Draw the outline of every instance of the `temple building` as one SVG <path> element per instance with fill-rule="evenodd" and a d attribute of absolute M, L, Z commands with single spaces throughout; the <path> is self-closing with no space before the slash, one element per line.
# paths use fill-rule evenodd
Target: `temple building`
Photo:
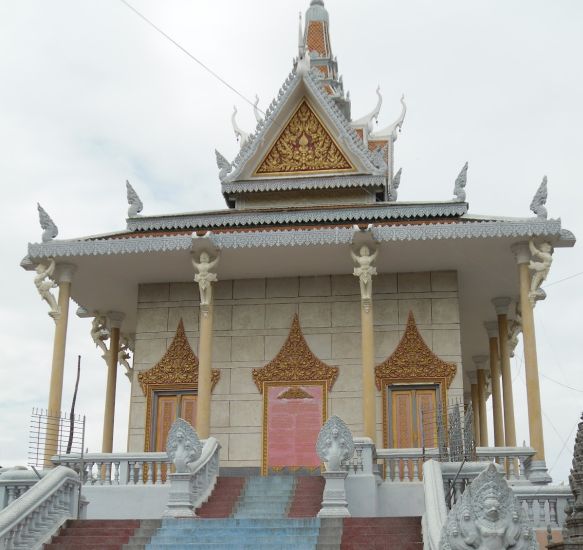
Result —
<path fill-rule="evenodd" d="M 60 412 L 67 328 L 72 304 L 78 304 L 77 315 L 93 319 L 91 334 L 109 365 L 104 405 L 103 453 L 111 453 L 115 423 L 115 390 L 120 370 L 130 378 L 131 390 L 127 453 L 164 452 L 170 428 L 178 417 L 192 423 L 201 439 L 216 438 L 220 446 L 220 474 L 263 475 L 321 472 L 315 444 L 323 424 L 334 415 L 342 419 L 356 438 L 368 438 L 380 457 L 395 450 L 434 449 L 441 446 L 438 417 L 458 405 L 462 415 L 471 409 L 474 446 L 492 451 L 517 449 L 510 357 L 522 333 L 528 400 L 528 483 L 549 484 L 541 410 L 534 316 L 556 250 L 559 261 L 576 238 L 546 211 L 546 178 L 535 193 L 531 217 L 513 218 L 471 213 L 466 195 L 467 163 L 452 181 L 452 198 L 439 202 L 405 202 L 398 199 L 401 171 L 395 168 L 395 147 L 402 128 L 406 129 L 406 102 L 391 107 L 401 114 L 379 131 L 373 123 L 381 118 L 382 94 L 369 114 L 355 118 L 332 49 L 328 12 L 322 0 L 312 0 L 299 29 L 298 51 L 291 70 L 265 113 L 256 106 L 257 128 L 251 133 L 240 128 L 234 113 L 232 124 L 241 149 L 233 160 L 216 151 L 218 174 L 213 184 L 226 201 L 224 210 L 146 215 L 138 190 L 127 184 L 129 208 L 126 226 L 104 235 L 58 240 L 56 226 L 40 206 L 43 242 L 30 244 L 22 266 L 37 273 L 36 282 L 56 324 L 48 411 Z M 400 479 L 419 474 L 401 454 Z M 489 433 L 486 403 L 491 398 L 494 433 Z M 46 462 L 57 452 L 56 441 L 47 441 Z"/>

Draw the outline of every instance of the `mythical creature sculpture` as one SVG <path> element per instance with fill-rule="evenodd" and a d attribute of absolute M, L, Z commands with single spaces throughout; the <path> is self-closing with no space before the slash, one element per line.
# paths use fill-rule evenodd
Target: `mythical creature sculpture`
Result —
<path fill-rule="evenodd" d="M 400 168 L 393 178 L 389 191 L 389 196 L 388 198 L 389 202 L 396 202 L 398 199 L 398 191 L 400 184 L 402 172 L 402 168 Z"/>
<path fill-rule="evenodd" d="M 467 182 L 468 162 L 466 162 L 461 171 L 456 179 L 454 186 L 454 194 L 457 200 L 461 202 L 466 202 L 466 193 L 465 189 Z"/>
<path fill-rule="evenodd" d="M 518 343 L 518 337 L 522 329 L 522 318 L 520 305 L 519 301 L 516 305 L 515 314 L 515 318 L 511 324 L 509 338 L 509 342 L 510 356 L 514 358 L 514 351 Z"/>
<path fill-rule="evenodd" d="M 187 473 L 191 471 L 189 467 L 200 458 L 202 451 L 202 444 L 194 428 L 186 420 L 179 418 L 174 423 L 170 429 L 168 436 L 166 448 L 167 454 L 174 464 L 176 473 Z"/>
<path fill-rule="evenodd" d="M 372 293 L 372 276 L 377 274 L 376 268 L 372 265 L 378 254 L 378 250 L 371 254 L 369 248 L 366 246 L 361 246 L 358 256 L 351 249 L 351 254 L 353 261 L 359 266 L 354 268 L 354 275 L 359 278 L 361 294 L 361 298 L 364 300 L 370 300 Z"/>
<path fill-rule="evenodd" d="M 217 166 L 219 169 L 219 178 L 222 182 L 232 170 L 233 167 L 221 153 L 216 150 L 215 151 Z"/>
<path fill-rule="evenodd" d="M 325 462 L 327 471 L 341 471 L 342 467 L 342 462 L 351 459 L 354 453 L 354 443 L 352 435 L 349 429 L 342 419 L 337 416 L 332 416 L 322 427 L 319 434 L 316 446 L 317 453 L 321 460 Z"/>
<path fill-rule="evenodd" d="M 547 242 L 541 243 L 538 248 L 531 239 L 529 242 L 529 248 L 533 259 L 529 262 L 529 268 L 533 273 L 529 295 L 530 302 L 534 307 L 535 301 L 546 299 L 546 292 L 540 287 L 546 279 L 550 271 L 553 260 L 553 248 L 551 244 Z M 535 261 L 536 258 L 540 261 Z"/>
<path fill-rule="evenodd" d="M 46 301 L 50 308 L 49 315 L 56 321 L 60 314 L 60 309 L 55 297 L 51 292 L 51 290 L 58 287 L 57 283 L 50 279 L 54 273 L 56 266 L 54 258 L 50 258 L 48 265 L 41 263 L 36 266 L 35 269 L 36 274 L 34 279 L 34 283 L 42 299 Z"/>
<path fill-rule="evenodd" d="M 253 106 L 254 110 L 254 115 L 256 119 L 257 123 L 258 123 L 262 122 L 263 118 L 260 110 L 258 106 L 259 104 L 260 99 L 258 95 L 256 93 L 255 97 L 255 101 Z"/>
<path fill-rule="evenodd" d="M 58 234 L 58 229 L 56 225 L 46 211 L 42 207 L 41 205 L 37 203 L 37 207 L 39 215 L 39 220 L 41 227 L 43 230 L 42 238 L 42 242 L 48 242 L 56 238 Z"/>
<path fill-rule="evenodd" d="M 205 306 L 210 304 L 212 299 L 212 283 L 217 281 L 217 275 L 210 270 L 215 268 L 219 261 L 219 255 L 217 255 L 215 259 L 211 261 L 208 252 L 201 252 L 198 263 L 193 255 L 192 262 L 194 267 L 197 272 L 193 280 L 198 283 L 200 292 L 201 304 Z"/>
<path fill-rule="evenodd" d="M 234 106 L 233 114 L 232 115 L 231 120 L 234 132 L 237 140 L 240 144 L 240 146 L 242 149 L 248 141 L 250 136 L 250 134 L 241 129 L 238 124 L 236 119 L 238 112 L 237 108 L 238 107 Z"/>
<path fill-rule="evenodd" d="M 118 363 L 124 366 L 125 370 L 125 374 L 131 382 L 132 379 L 133 369 L 129 362 L 131 358 L 132 347 L 133 347 L 129 337 L 124 335 L 122 335 L 120 339 L 120 344 L 118 356 Z"/>
<path fill-rule="evenodd" d="M 531 211 L 535 214 L 540 218 L 545 219 L 547 218 L 548 214 L 547 210 L 545 206 L 547 201 L 548 192 L 547 191 L 547 176 L 544 177 L 532 201 L 530 207 Z"/>
<path fill-rule="evenodd" d="M 449 513 L 447 522 L 443 529 L 439 546 L 440 550 L 537 550 L 538 546 L 533 529 L 519 503 L 514 496 L 503 475 L 498 472 L 496 467 L 492 462 L 468 487 Z"/>
<path fill-rule="evenodd" d="M 126 180 L 127 200 L 129 205 L 128 214 L 128 218 L 136 217 L 143 209 L 143 204 L 137 193 L 132 186 L 128 180 Z"/>
<path fill-rule="evenodd" d="M 105 316 L 97 314 L 94 318 L 92 322 L 91 329 L 91 336 L 97 348 L 98 347 L 103 351 L 103 358 L 106 358 L 109 351 L 108 346 L 104 343 L 110 338 L 110 333 L 107 327 L 107 320 Z"/>

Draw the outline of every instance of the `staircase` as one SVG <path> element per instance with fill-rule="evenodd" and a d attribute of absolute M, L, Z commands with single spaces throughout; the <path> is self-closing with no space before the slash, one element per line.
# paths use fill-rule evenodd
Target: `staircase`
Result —
<path fill-rule="evenodd" d="M 421 527 L 421 518 L 415 517 L 397 517 L 393 518 L 344 518 L 343 523 L 343 529 L 340 550 L 359 550 L 363 549 L 378 550 L 423 550 Z"/>

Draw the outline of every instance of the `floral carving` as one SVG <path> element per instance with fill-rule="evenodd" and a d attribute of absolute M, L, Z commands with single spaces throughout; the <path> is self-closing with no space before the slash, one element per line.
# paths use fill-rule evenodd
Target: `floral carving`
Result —
<path fill-rule="evenodd" d="M 313 396 L 311 395 L 302 388 L 298 386 L 293 386 L 278 396 L 277 399 L 313 399 Z"/>
<path fill-rule="evenodd" d="M 283 346 L 274 359 L 262 368 L 253 369 L 253 379 L 259 390 L 263 394 L 263 382 L 324 381 L 330 390 L 338 375 L 338 367 L 332 367 L 327 365 L 315 356 L 307 344 L 303 335 L 297 314 L 293 318 L 289 335 Z"/>
<path fill-rule="evenodd" d="M 375 368 L 376 383 L 379 390 L 384 383 L 392 383 L 396 381 L 403 380 L 419 382 L 428 381 L 440 383 L 448 389 L 457 371 L 456 365 L 442 360 L 432 352 L 420 335 L 412 312 L 410 312 L 405 332 L 398 346 L 389 358 Z"/>
<path fill-rule="evenodd" d="M 178 385 L 182 384 L 197 387 L 198 383 L 198 372 L 199 362 L 188 341 L 185 333 L 183 321 L 180 319 L 175 336 L 172 342 L 161 360 L 151 369 L 138 374 L 138 379 L 144 393 L 147 395 L 150 386 L 162 385 L 166 386 Z M 220 371 L 216 369 L 212 369 L 212 387 L 213 389 L 220 377 Z"/>
<path fill-rule="evenodd" d="M 275 174 L 316 172 L 333 170 L 350 171 L 354 169 L 310 106 L 304 99 L 257 170 L 256 175 Z"/>

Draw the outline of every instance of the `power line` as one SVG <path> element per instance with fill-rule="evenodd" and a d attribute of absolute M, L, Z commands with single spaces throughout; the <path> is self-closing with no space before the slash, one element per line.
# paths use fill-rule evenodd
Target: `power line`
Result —
<path fill-rule="evenodd" d="M 560 280 L 551 282 L 551 283 L 543 285 L 542 289 L 543 288 L 546 288 L 563 282 L 574 278 L 583 275 L 583 271 L 578 273 L 574 274 Z"/>
<path fill-rule="evenodd" d="M 581 393 L 583 393 L 583 390 L 564 384 L 554 379 L 549 377 L 544 374 L 540 373 L 540 376 L 556 384 L 568 389 Z"/>
<path fill-rule="evenodd" d="M 126 0 L 118 0 L 122 3 L 149 25 L 200 66 L 220 82 L 236 94 L 247 103 L 254 108 L 256 107 L 254 103 L 246 97 L 233 86 L 190 52 L 180 44 L 133 6 Z M 258 109 L 264 116 L 265 114 L 262 110 L 258 108 Z"/>

